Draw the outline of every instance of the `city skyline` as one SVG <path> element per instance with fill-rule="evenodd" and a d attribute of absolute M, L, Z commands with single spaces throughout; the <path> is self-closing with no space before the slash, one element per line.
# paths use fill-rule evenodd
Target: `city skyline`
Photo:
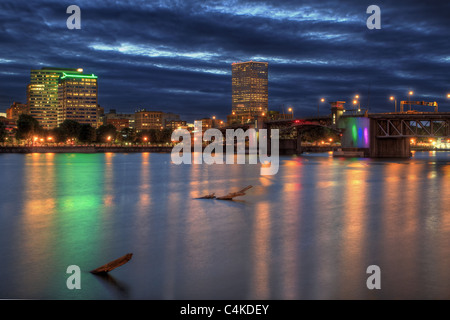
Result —
<path fill-rule="evenodd" d="M 26 102 L 27 70 L 48 66 L 63 67 L 81 67 L 99 76 L 99 104 L 107 110 L 112 109 L 125 113 L 141 108 L 175 112 L 190 121 L 196 118 L 215 115 L 224 119 L 231 109 L 231 63 L 252 60 L 269 62 L 269 111 L 292 106 L 298 116 L 316 115 L 318 100 L 323 97 L 328 101 L 344 100 L 350 103 L 354 94 L 360 94 L 362 107 L 367 105 L 376 112 L 392 111 L 394 106 L 389 97 L 395 95 L 398 101 L 408 99 L 408 91 L 414 91 L 413 99 L 438 102 L 441 111 L 445 111 L 449 102 L 446 96 L 449 90 L 446 80 L 450 59 L 446 44 L 445 31 L 449 24 L 443 7 L 434 8 L 416 1 L 390 3 L 380 2 L 382 25 L 381 30 L 368 30 L 366 24 L 368 3 L 358 1 L 318 2 L 307 1 L 300 4 L 284 1 L 271 2 L 235 1 L 211 1 L 204 3 L 169 1 L 131 4 L 123 2 L 114 5 L 80 2 L 82 23 L 80 30 L 68 30 L 65 22 L 69 15 L 65 13 L 66 5 L 50 1 L 36 6 L 23 2 L 5 2 L 1 4 L 4 52 L 0 61 L 2 68 L 0 75 L 0 109 L 5 110 L 15 101 Z M 13 13 L 21 12 L 21 21 L 8 18 Z M 34 52 L 19 49 L 24 44 Z"/>

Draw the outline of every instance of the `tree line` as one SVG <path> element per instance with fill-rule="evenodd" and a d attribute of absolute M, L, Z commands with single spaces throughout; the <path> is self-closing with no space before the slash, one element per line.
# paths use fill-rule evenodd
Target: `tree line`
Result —
<path fill-rule="evenodd" d="M 22 141 L 28 141 L 43 140 L 47 142 L 63 143 L 68 142 L 95 143 L 120 143 L 124 142 L 135 143 L 165 143 L 171 141 L 172 130 L 168 129 L 157 130 L 153 129 L 142 131 L 137 133 L 133 128 L 125 128 L 119 131 L 112 124 L 108 124 L 95 128 L 88 124 L 82 124 L 73 120 L 66 120 L 57 127 L 53 129 L 44 129 L 35 118 L 29 115 L 21 114 L 17 121 L 17 128 L 15 132 L 15 139 Z M 0 141 L 4 141 L 7 135 L 4 125 L 0 124 Z"/>

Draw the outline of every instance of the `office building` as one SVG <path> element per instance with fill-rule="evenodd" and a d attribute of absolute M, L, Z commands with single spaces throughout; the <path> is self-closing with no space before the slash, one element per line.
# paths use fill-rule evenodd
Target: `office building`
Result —
<path fill-rule="evenodd" d="M 262 62 L 248 61 L 250 62 L 232 63 L 232 112 L 236 115 L 244 114 L 257 115 L 268 112 L 268 63 Z"/>
<path fill-rule="evenodd" d="M 138 132 L 153 129 L 162 130 L 164 127 L 163 119 L 163 115 L 164 113 L 160 111 L 150 111 L 142 110 L 135 113 L 135 126 L 136 132 Z"/>
<path fill-rule="evenodd" d="M 57 124 L 59 125 L 66 120 L 73 120 L 78 122 L 81 124 L 88 124 L 93 127 L 97 127 L 98 99 L 98 92 L 97 77 L 93 74 L 88 75 L 88 74 L 63 72 L 59 79 L 58 88 L 58 109 Z"/>
<path fill-rule="evenodd" d="M 111 109 L 110 112 L 104 115 L 104 123 L 105 125 L 110 124 L 114 125 L 118 131 L 119 131 L 125 128 L 134 128 L 135 126 L 135 116 L 134 112 L 133 114 L 118 113 L 117 114 L 116 109 Z"/>
<path fill-rule="evenodd" d="M 30 83 L 27 88 L 27 103 L 29 110 L 29 114 L 35 118 L 44 129 L 51 129 L 56 127 L 66 119 L 71 119 L 96 126 L 97 112 L 97 78 L 94 74 L 88 75 L 83 74 L 83 69 L 49 68 L 41 68 L 43 69 L 31 70 L 30 77 Z"/>

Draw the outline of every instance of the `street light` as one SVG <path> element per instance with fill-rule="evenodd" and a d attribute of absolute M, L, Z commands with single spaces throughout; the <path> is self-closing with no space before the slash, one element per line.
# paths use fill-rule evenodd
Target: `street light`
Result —
<path fill-rule="evenodd" d="M 397 112 L 397 101 L 394 96 L 391 96 L 390 99 L 391 101 L 395 101 L 395 112 Z"/>
<path fill-rule="evenodd" d="M 357 100 L 353 100 L 353 103 L 355 106 L 358 105 L 358 109 L 357 109 L 359 113 L 361 111 L 359 101 Z"/>
<path fill-rule="evenodd" d="M 408 96 L 408 101 L 410 109 L 411 112 L 411 104 L 410 97 L 415 93 L 413 91 L 409 91 Z"/>
<path fill-rule="evenodd" d="M 359 98 L 361 97 L 357 94 L 358 95 L 355 95 L 353 102 L 353 103 L 356 107 L 356 103 L 358 106 L 358 112 L 362 111 L 360 109 L 360 103 Z"/>
<path fill-rule="evenodd" d="M 288 112 L 292 113 L 292 118 L 294 118 L 293 109 L 294 108 L 290 107 L 288 108 Z"/>
<path fill-rule="evenodd" d="M 318 117 L 320 117 L 320 109 L 319 111 L 320 106 L 320 102 L 323 102 L 321 103 L 325 102 L 325 98 L 321 98 L 318 102 Z"/>

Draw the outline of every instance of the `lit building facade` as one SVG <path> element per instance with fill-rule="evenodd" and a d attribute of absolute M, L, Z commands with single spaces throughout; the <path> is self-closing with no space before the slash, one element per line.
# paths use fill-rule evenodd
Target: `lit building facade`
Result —
<path fill-rule="evenodd" d="M 135 113 L 135 126 L 136 132 L 138 132 L 153 129 L 161 130 L 164 128 L 163 115 L 164 113 L 160 111 L 148 111 L 142 110 L 144 111 L 139 111 Z"/>
<path fill-rule="evenodd" d="M 125 128 L 134 128 L 135 126 L 135 114 L 129 114 L 117 113 L 115 109 L 111 109 L 110 112 L 104 115 L 104 124 L 111 124 L 115 126 L 118 131 L 119 131 Z"/>
<path fill-rule="evenodd" d="M 39 70 L 31 70 L 30 81 L 27 90 L 27 101 L 30 111 L 30 115 L 34 117 L 44 129 L 51 129 L 57 127 L 58 109 L 58 87 L 59 79 L 63 71 L 69 71 L 73 69 L 43 68 Z"/>
<path fill-rule="evenodd" d="M 88 123 L 97 126 L 96 120 L 97 118 L 97 77 L 94 75 L 84 75 L 82 69 L 48 68 L 44 68 L 36 70 L 31 70 L 30 77 L 30 83 L 27 88 L 27 103 L 29 110 L 29 114 L 35 118 L 44 129 L 51 129 L 56 127 L 66 119 L 72 119 L 84 123 Z M 91 109 L 95 99 L 95 115 Z"/>
<path fill-rule="evenodd" d="M 6 109 L 7 119 L 17 121 L 18 119 L 21 114 L 27 114 L 29 113 L 29 109 L 27 104 L 25 104 L 18 102 L 13 102 L 13 103 L 7 110 Z"/>
<path fill-rule="evenodd" d="M 66 120 L 73 120 L 78 122 L 81 124 L 88 124 L 93 127 L 97 127 L 98 90 L 97 77 L 93 74 L 68 73 L 63 72 L 59 79 L 58 90 L 58 109 L 57 124 L 59 125 Z"/>
<path fill-rule="evenodd" d="M 171 131 L 178 129 L 185 129 L 187 128 L 187 124 L 186 121 L 180 120 L 170 120 L 165 122 L 165 128 L 168 129 L 173 130 Z"/>
<path fill-rule="evenodd" d="M 262 62 L 248 61 L 250 62 L 232 63 L 232 111 L 235 115 L 246 114 L 257 115 L 268 112 L 268 62 Z"/>

